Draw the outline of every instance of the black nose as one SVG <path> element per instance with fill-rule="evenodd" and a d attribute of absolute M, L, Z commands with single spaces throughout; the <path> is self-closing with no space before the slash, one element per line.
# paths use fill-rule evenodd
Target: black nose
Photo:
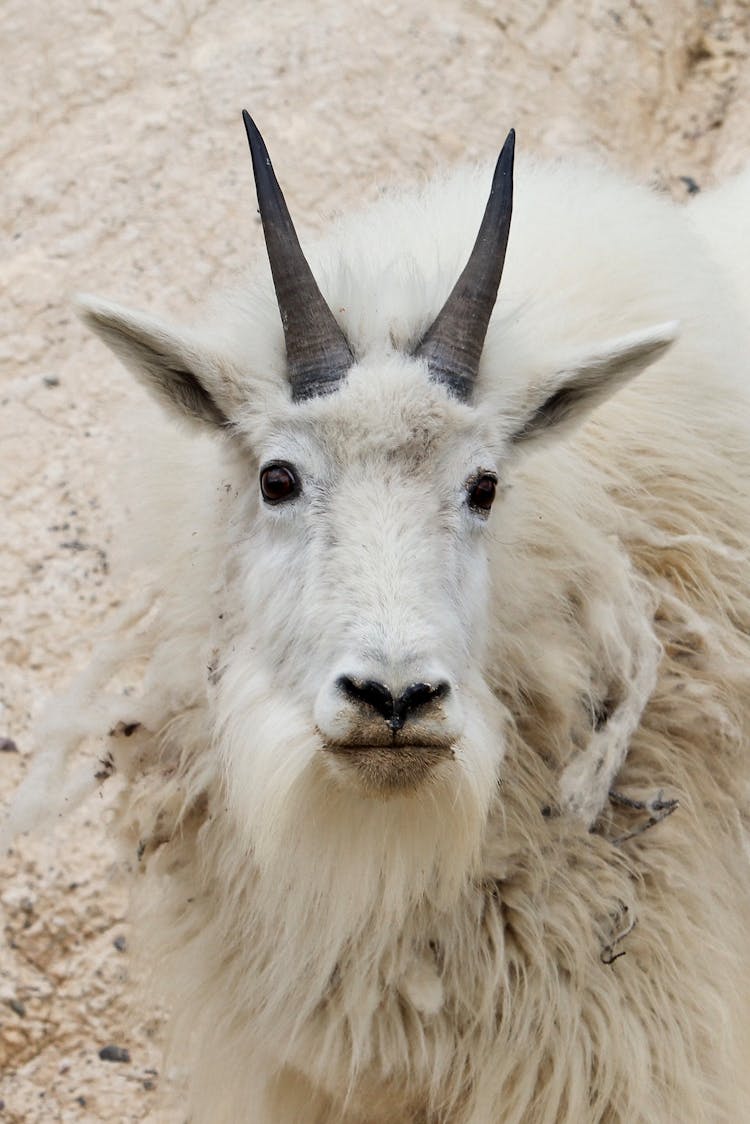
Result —
<path fill-rule="evenodd" d="M 444 680 L 436 684 L 414 683 L 407 687 L 399 697 L 395 698 L 390 690 L 384 684 L 371 680 L 361 680 L 342 675 L 337 681 L 337 686 L 353 701 L 370 707 L 383 717 L 394 732 L 400 730 L 405 724 L 410 714 L 429 703 L 448 694 L 450 685 Z"/>

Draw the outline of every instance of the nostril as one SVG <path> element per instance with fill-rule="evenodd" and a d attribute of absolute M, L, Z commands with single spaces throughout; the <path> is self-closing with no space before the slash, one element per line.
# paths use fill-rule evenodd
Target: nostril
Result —
<path fill-rule="evenodd" d="M 417 708 L 444 696 L 449 692 L 449 683 L 442 681 L 436 684 L 418 683 L 410 685 L 399 698 L 396 705 L 408 710 Z"/>
<path fill-rule="evenodd" d="M 371 680 L 360 680 L 345 676 L 341 676 L 337 681 L 337 685 L 342 692 L 355 702 L 363 703 L 372 708 L 387 720 L 392 718 L 394 711 L 394 700 L 390 690 L 381 683 Z"/>
<path fill-rule="evenodd" d="M 406 688 L 399 698 L 394 702 L 393 717 L 390 723 L 394 730 L 401 729 L 410 714 L 419 709 L 448 694 L 450 687 L 446 681 L 441 681 L 437 684 L 415 683 Z"/>

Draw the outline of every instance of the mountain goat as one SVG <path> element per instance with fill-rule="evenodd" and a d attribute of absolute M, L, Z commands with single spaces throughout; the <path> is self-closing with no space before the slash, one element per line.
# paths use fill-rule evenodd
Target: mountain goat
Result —
<path fill-rule="evenodd" d="M 189 1075 L 191 1120 L 213 1124 L 557 1124 L 740 1121 L 750 1105 L 750 887 L 747 840 L 750 758 L 750 426 L 746 297 L 711 246 L 712 201 L 683 210 L 595 165 L 520 163 L 514 188 L 512 132 L 494 169 L 460 170 L 414 192 L 386 196 L 303 254 L 262 139 L 245 116 L 268 259 L 200 325 L 183 330 L 101 300 L 85 300 L 82 315 L 182 427 L 159 422 L 141 489 L 137 557 L 152 570 L 151 591 L 127 612 L 74 692 L 18 807 L 49 803 L 83 734 L 107 739 L 92 785 L 119 773 L 118 821 L 135 863 L 134 913 L 139 941 L 173 1013 L 172 1038 Z"/>

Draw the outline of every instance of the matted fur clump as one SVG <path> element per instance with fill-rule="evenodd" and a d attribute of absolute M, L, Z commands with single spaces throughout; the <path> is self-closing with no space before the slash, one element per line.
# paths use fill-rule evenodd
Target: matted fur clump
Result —
<path fill-rule="evenodd" d="M 750 885 L 747 840 L 750 763 L 750 379 L 740 226 L 750 212 L 750 178 L 685 211 L 594 166 L 522 164 L 517 171 L 507 258 L 478 370 L 456 385 L 421 344 L 466 262 L 488 193 L 489 171 L 460 171 L 417 192 L 387 197 L 309 251 L 313 274 L 342 334 L 335 353 L 352 361 L 332 392 L 290 392 L 277 292 L 290 282 L 273 260 L 273 213 L 263 211 L 274 279 L 264 265 L 198 329 L 183 332 L 101 301 L 87 303 L 87 319 L 185 427 L 151 416 L 134 554 L 152 576 L 148 594 L 127 610 L 45 735 L 48 746 L 14 813 L 20 828 L 62 792 L 120 779 L 118 826 L 136 866 L 132 909 L 142 957 L 173 1013 L 172 1038 L 187 1075 L 192 1121 L 214 1124 L 565 1124 L 743 1120 L 750 1102 Z M 68 772 L 77 744 L 92 733 L 105 739 L 96 761 Z M 285 312 L 286 356 L 295 346 Z"/>

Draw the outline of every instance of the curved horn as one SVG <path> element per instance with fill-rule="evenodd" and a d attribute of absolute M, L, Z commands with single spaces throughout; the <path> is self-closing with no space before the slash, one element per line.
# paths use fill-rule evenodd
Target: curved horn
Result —
<path fill-rule="evenodd" d="M 489 198 L 477 238 L 466 266 L 438 315 L 423 337 L 414 354 L 427 360 L 431 378 L 446 385 L 459 399 L 467 400 L 471 397 L 489 322 L 496 300 L 504 264 L 512 214 L 513 168 L 515 133 L 511 130 L 500 153 L 495 170 Z"/>
<path fill-rule="evenodd" d="M 303 253 L 262 137 L 249 114 L 243 110 L 243 117 L 251 153 L 258 203 L 272 276 L 285 336 L 288 372 L 293 399 L 300 400 L 334 391 L 354 361 L 348 342 L 321 293 Z"/>

